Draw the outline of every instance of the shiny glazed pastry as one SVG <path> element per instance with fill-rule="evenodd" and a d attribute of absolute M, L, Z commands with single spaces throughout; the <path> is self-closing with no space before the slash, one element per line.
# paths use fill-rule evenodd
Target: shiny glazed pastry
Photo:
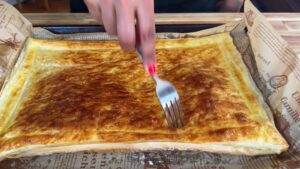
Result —
<path fill-rule="evenodd" d="M 8 78 L 1 92 L 0 103 L 0 159 L 25 156 L 50 154 L 56 152 L 72 152 L 85 150 L 102 151 L 113 150 L 124 151 L 159 150 L 198 150 L 219 153 L 254 155 L 279 153 L 287 149 L 288 145 L 276 128 L 260 95 L 252 81 L 246 68 L 228 32 L 202 38 L 170 39 L 158 39 L 156 45 L 158 62 L 159 76 L 172 82 L 176 87 L 180 95 L 183 109 L 185 126 L 180 129 L 171 129 L 167 127 L 163 111 L 159 104 L 155 94 L 154 82 L 145 72 L 135 53 L 126 53 L 122 51 L 116 41 L 99 41 L 95 42 L 28 39 L 15 67 Z"/>

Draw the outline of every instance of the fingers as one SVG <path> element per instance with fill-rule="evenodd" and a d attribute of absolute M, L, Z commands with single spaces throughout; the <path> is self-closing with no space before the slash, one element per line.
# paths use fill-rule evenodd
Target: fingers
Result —
<path fill-rule="evenodd" d="M 135 48 L 136 37 L 135 34 L 136 34 L 135 29 L 135 18 L 134 14 L 135 14 L 133 3 L 128 3 L 128 0 L 117 0 L 119 1 L 114 1 L 115 8 L 117 21 L 117 32 L 120 44 L 122 47 L 124 49 L 129 51 L 130 50 L 134 50 Z"/>
<path fill-rule="evenodd" d="M 144 0 L 138 4 L 136 13 L 137 17 L 137 46 L 139 50 L 142 54 L 143 56 L 144 64 L 147 68 L 147 71 L 149 66 L 152 67 L 154 66 L 152 65 L 156 65 L 155 52 L 155 47 L 154 49 L 155 43 L 155 34 L 154 13 L 154 1 L 152 0 Z"/>
<path fill-rule="evenodd" d="M 92 18 L 94 18 L 98 23 L 102 23 L 101 16 L 101 10 L 98 4 L 98 1 L 92 0 L 84 0 L 86 5 L 87 5 L 89 12 Z"/>
<path fill-rule="evenodd" d="M 106 32 L 111 35 L 117 35 L 116 20 L 116 12 L 113 2 L 112 4 L 112 0 L 99 0 L 100 4 L 101 3 L 100 7 L 102 12 L 102 21 L 104 25 Z"/>
<path fill-rule="evenodd" d="M 101 23 L 101 19 L 107 32 L 112 35 L 118 35 L 120 43 L 123 49 L 128 50 L 133 50 L 137 47 L 143 56 L 144 65 L 146 66 L 151 64 L 153 68 L 156 64 L 154 46 L 155 36 L 154 13 L 154 0 L 85 0 L 86 3 L 93 18 L 97 19 L 97 21 Z M 137 20 L 137 24 L 135 27 L 135 16 Z"/>

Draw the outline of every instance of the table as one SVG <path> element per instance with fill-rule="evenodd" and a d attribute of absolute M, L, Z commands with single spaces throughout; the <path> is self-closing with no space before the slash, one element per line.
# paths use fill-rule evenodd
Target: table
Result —
<path fill-rule="evenodd" d="M 158 25 L 216 25 L 241 20 L 243 13 L 181 13 L 171 14 L 165 13 L 167 14 L 156 14 L 155 22 Z M 279 33 L 291 46 L 295 50 L 298 55 L 300 55 L 300 13 L 264 13 L 268 20 Z M 24 15 L 34 26 L 69 25 L 73 26 L 86 25 L 97 25 L 96 21 L 90 18 L 89 14 L 83 13 L 25 13 Z"/>

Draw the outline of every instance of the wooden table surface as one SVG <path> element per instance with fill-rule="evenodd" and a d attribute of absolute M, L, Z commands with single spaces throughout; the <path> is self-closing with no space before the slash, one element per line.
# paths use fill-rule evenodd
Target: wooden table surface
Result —
<path fill-rule="evenodd" d="M 159 25 L 180 24 L 222 24 L 237 21 L 241 19 L 243 15 L 242 13 L 182 13 L 178 14 L 156 14 L 155 22 Z M 300 54 L 300 13 L 266 13 L 264 14 L 269 21 L 282 37 L 288 41 L 288 42 L 296 52 Z M 64 25 L 97 25 L 96 21 L 90 18 L 88 14 L 84 13 L 28 13 L 23 14 L 35 26 Z"/>

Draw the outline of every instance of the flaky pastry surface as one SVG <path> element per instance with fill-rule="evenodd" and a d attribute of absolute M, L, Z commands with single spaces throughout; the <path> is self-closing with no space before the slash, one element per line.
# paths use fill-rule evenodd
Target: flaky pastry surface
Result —
<path fill-rule="evenodd" d="M 55 152 L 70 152 L 86 150 L 108 150 L 127 151 L 176 149 L 185 150 L 198 150 L 221 153 L 256 155 L 279 153 L 287 149 L 288 145 L 268 118 L 267 114 L 260 101 L 260 96 L 253 85 L 245 66 L 228 33 L 224 33 L 202 38 L 170 39 L 157 39 L 156 49 L 159 76 L 172 82 L 176 87 L 179 93 L 184 114 L 185 126 L 181 129 L 172 129 L 168 128 L 161 108 L 156 97 L 154 83 L 145 72 L 142 65 L 134 52 L 128 53 L 123 52 L 116 41 L 99 41 L 95 42 L 48 40 L 29 39 L 15 67 L 1 92 L 0 103 L 0 158 L 47 154 Z"/>

